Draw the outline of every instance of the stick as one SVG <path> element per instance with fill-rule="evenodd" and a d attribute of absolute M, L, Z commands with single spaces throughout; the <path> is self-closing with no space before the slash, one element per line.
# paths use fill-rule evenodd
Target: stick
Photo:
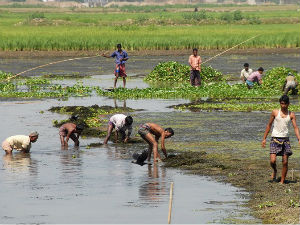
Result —
<path fill-rule="evenodd" d="M 69 59 L 62 60 L 49 63 L 35 67 L 32 68 L 19 73 L 13 76 L 8 78 L 5 80 L 3 81 L 7 81 L 11 79 L 21 75 L 27 72 L 40 68 L 50 65 L 51 65 L 63 62 L 76 60 L 88 58 L 92 58 L 101 56 L 102 55 L 97 55 L 95 56 L 81 57 Z"/>
<path fill-rule="evenodd" d="M 244 44 L 244 43 L 249 41 L 261 35 L 257 35 L 255 36 L 254 36 L 234 46 L 214 56 L 210 58 L 202 63 L 200 64 L 202 64 L 206 63 L 219 56 L 234 48 L 238 47 L 240 45 Z"/>
<path fill-rule="evenodd" d="M 291 170 L 292 176 L 292 181 L 294 181 L 294 169 Z"/>
<path fill-rule="evenodd" d="M 168 224 L 172 223 L 171 222 L 171 216 L 172 206 L 173 192 L 173 182 L 171 182 L 170 191 L 169 207 L 168 220 Z"/>

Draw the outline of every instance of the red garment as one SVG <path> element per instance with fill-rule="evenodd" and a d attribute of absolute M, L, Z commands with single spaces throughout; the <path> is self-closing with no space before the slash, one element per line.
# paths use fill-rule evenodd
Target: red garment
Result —
<path fill-rule="evenodd" d="M 126 71 L 125 68 L 125 64 L 116 64 L 115 72 L 115 76 L 118 77 L 127 77 Z"/>

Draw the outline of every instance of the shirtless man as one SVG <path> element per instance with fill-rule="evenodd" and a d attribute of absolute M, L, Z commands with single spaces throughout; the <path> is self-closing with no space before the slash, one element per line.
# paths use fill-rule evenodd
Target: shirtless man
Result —
<path fill-rule="evenodd" d="M 62 147 L 68 147 L 68 142 L 70 137 L 74 142 L 75 144 L 75 146 L 79 146 L 79 140 L 78 140 L 81 133 L 84 127 L 82 126 L 84 125 L 77 125 L 73 123 L 65 123 L 60 127 L 59 132 L 61 144 Z M 74 134 L 77 133 L 77 136 Z M 66 136 L 66 140 L 65 138 Z"/>
<path fill-rule="evenodd" d="M 152 150 L 154 154 L 154 162 L 155 162 L 159 161 L 157 159 L 158 157 L 161 161 L 161 158 L 158 152 L 158 142 L 161 137 L 161 149 L 166 158 L 167 154 L 165 146 L 165 139 L 170 137 L 174 135 L 174 132 L 172 128 L 168 128 L 164 129 L 158 125 L 154 123 L 146 123 L 141 125 L 140 126 L 138 132 L 143 139 L 149 144 L 148 159 L 150 162 Z M 152 134 L 153 135 L 155 136 L 153 138 Z"/>

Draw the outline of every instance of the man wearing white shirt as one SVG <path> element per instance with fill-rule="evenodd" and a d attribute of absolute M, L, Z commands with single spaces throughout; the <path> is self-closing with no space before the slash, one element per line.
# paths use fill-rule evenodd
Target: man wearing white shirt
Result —
<path fill-rule="evenodd" d="M 113 129 L 116 129 L 116 141 L 117 143 L 118 139 L 119 132 L 122 136 L 122 140 L 125 144 L 127 142 L 132 132 L 132 126 L 133 120 L 131 116 L 127 116 L 123 114 L 114 114 L 110 119 L 108 124 L 108 128 L 107 135 L 104 141 L 104 144 L 107 144 L 108 140 L 110 137 Z M 126 134 L 126 130 L 128 130 L 127 137 Z"/>
<path fill-rule="evenodd" d="M 33 142 L 33 143 L 37 141 L 38 137 L 39 134 L 37 132 L 33 132 L 28 135 L 17 135 L 9 137 L 5 140 L 2 143 L 2 147 L 6 154 L 12 154 L 13 149 L 15 149 L 22 152 L 27 153 L 29 152 L 31 147 L 31 143 Z"/>
<path fill-rule="evenodd" d="M 244 64 L 244 68 L 241 72 L 241 77 L 240 75 L 241 80 L 245 83 L 247 79 L 249 76 L 253 71 L 250 67 L 249 69 L 249 65 L 250 64 L 246 63 Z"/>

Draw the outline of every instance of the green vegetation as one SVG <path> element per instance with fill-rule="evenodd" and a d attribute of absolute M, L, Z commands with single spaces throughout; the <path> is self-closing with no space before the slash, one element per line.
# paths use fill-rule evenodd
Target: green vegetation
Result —
<path fill-rule="evenodd" d="M 14 51 L 35 50 L 49 51 L 64 50 L 110 50 L 115 48 L 115 44 L 121 42 L 126 50 L 159 50 L 190 49 L 194 47 L 201 49 L 223 49 L 231 47 L 250 37 L 260 34 L 260 36 L 240 46 L 239 48 L 295 48 L 300 46 L 300 34 L 299 13 L 296 9 L 283 10 L 279 7 L 261 12 L 256 8 L 246 7 L 242 10 L 237 8 L 226 11 L 214 11 L 206 9 L 199 10 L 198 12 L 183 11 L 168 12 L 170 11 L 158 12 L 153 11 L 145 13 L 113 12 L 98 13 L 94 11 L 81 11 L 54 12 L 50 9 L 37 10 L 29 9 L 16 13 L 4 8 L 0 10 L 0 35 L 0 49 L 6 51 L 10 50 Z"/>
<path fill-rule="evenodd" d="M 49 111 L 62 114 L 66 114 L 72 116 L 68 119 L 59 121 L 55 120 L 53 122 L 54 127 L 59 127 L 63 124 L 69 122 L 74 122 L 77 124 L 81 124 L 85 125 L 85 129 L 83 130 L 82 135 L 87 136 L 97 137 L 102 136 L 106 136 L 107 131 L 105 130 L 107 129 L 106 125 L 108 121 L 106 115 L 111 114 L 129 112 L 133 112 L 134 110 L 130 108 L 117 107 L 117 108 L 109 106 L 103 106 L 93 105 L 89 107 L 81 106 L 74 106 L 52 107 L 49 110 Z"/>
<path fill-rule="evenodd" d="M 170 62 L 159 63 L 153 70 L 145 79 L 146 81 L 155 82 L 189 82 L 190 68 L 189 66 L 181 64 L 177 62 L 170 61 Z M 215 70 L 210 66 L 206 67 L 207 66 L 202 66 L 201 71 L 201 77 L 204 82 L 221 81 L 223 77 L 222 73 L 219 72 Z"/>
<path fill-rule="evenodd" d="M 55 84 L 51 83 L 56 79 L 51 79 L 36 77 L 32 78 L 28 77 L 24 78 L 25 77 L 16 77 L 8 80 L 8 78 L 13 76 L 12 74 L 6 73 L 0 71 L 0 81 L 1 79 L 0 88 L 0 97 L 4 97 L 11 98 L 13 97 L 18 98 L 61 98 L 65 99 L 69 97 L 82 97 L 91 95 L 92 89 L 93 88 L 89 87 L 83 86 L 83 84 L 79 82 L 72 86 L 67 86 L 63 87 L 63 86 L 59 84 Z"/>

